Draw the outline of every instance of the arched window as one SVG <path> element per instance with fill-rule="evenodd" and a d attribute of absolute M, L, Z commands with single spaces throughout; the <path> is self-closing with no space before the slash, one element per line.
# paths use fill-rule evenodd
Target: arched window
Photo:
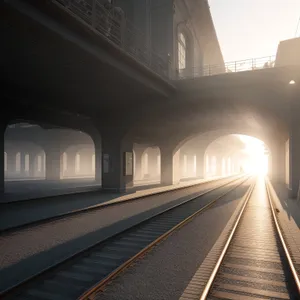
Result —
<path fill-rule="evenodd" d="M 185 69 L 186 67 L 186 39 L 183 33 L 179 33 L 178 40 L 178 64 L 179 70 Z"/>

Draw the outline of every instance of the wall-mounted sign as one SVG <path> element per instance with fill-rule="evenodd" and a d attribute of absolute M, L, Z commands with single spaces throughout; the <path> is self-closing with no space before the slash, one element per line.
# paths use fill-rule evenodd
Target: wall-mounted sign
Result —
<path fill-rule="evenodd" d="M 125 152 L 124 155 L 124 175 L 127 176 L 132 176 L 133 174 L 133 152 Z"/>
<path fill-rule="evenodd" d="M 110 165 L 109 158 L 109 154 L 103 154 L 103 172 L 105 173 L 109 173 L 109 168 L 110 170 L 109 165 Z"/>

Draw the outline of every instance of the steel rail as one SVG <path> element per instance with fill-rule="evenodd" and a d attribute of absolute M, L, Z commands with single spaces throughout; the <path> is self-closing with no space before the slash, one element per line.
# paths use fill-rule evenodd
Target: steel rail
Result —
<path fill-rule="evenodd" d="M 234 190 L 247 181 L 251 177 L 247 177 L 247 178 L 237 185 L 233 187 L 204 206 L 182 221 L 160 236 L 155 240 L 141 250 L 135 255 L 125 262 L 115 270 L 106 277 L 92 287 L 79 297 L 78 300 L 89 300 L 93 299 L 94 294 L 104 289 L 106 285 L 110 283 L 113 279 L 126 269 L 133 263 L 138 259 L 142 257 L 145 253 L 151 250 L 155 245 L 159 243 L 170 235 L 174 232 L 182 227 L 192 220 L 197 216 L 205 211 L 209 208 L 219 200 Z M 199 196 L 194 197 L 198 198 Z"/>
<path fill-rule="evenodd" d="M 236 220 L 232 230 L 226 242 L 217 262 L 212 272 L 204 289 L 201 296 L 200 300 L 204 300 L 208 298 L 207 297 L 210 291 L 217 274 L 226 254 L 230 244 L 236 231 L 238 226 L 240 223 L 241 218 L 250 199 L 253 191 L 256 184 L 256 182 L 254 182 L 250 187 L 247 192 L 245 198 L 244 203 L 242 207 Z"/>
<path fill-rule="evenodd" d="M 89 251 L 93 251 L 93 249 L 99 246 L 104 244 L 110 240 L 127 232 L 132 229 L 142 225 L 154 218 L 162 215 L 177 208 L 181 207 L 196 199 L 212 192 L 232 183 L 237 182 L 235 181 L 242 180 L 243 183 L 251 177 L 247 176 L 244 180 L 242 176 L 229 181 L 216 187 L 210 189 L 197 195 L 183 201 L 183 202 L 174 205 L 161 211 L 153 216 L 146 218 L 142 221 L 123 230 L 118 232 L 107 238 L 99 242 L 97 242 L 90 246 L 78 251 L 62 261 L 56 263 L 44 269 L 32 276 L 27 278 L 21 282 L 5 290 L 0 293 L 1 300 L 5 296 L 9 296 L 20 290 L 28 284 L 29 284 L 35 280 L 37 280 L 42 276 L 47 274 L 51 271 L 55 271 L 56 268 L 61 267 L 65 264 L 69 263 L 72 259 L 78 259 L 82 256 Z"/>
<path fill-rule="evenodd" d="M 277 217 L 275 211 L 272 198 L 269 187 L 270 183 L 266 181 L 266 189 L 272 213 L 273 218 L 277 232 L 279 237 L 286 256 L 292 274 L 296 284 L 298 291 L 300 297 L 300 280 L 293 262 L 290 252 L 286 243 Z"/>

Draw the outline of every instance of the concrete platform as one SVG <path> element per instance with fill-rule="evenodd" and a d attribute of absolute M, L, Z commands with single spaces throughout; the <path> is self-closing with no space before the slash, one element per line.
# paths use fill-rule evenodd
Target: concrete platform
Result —
<path fill-rule="evenodd" d="M 290 199 L 288 195 L 288 190 L 285 184 L 272 183 L 273 185 L 270 191 L 273 197 L 276 207 L 279 211 L 277 215 L 287 243 L 297 270 L 299 277 L 300 275 L 300 201 L 295 199 Z"/>
<path fill-rule="evenodd" d="M 38 198 L 54 196 L 84 192 L 97 191 L 101 188 L 101 184 L 96 183 L 93 178 L 72 178 L 70 179 L 64 179 L 57 181 L 52 181 L 43 179 L 9 180 L 5 180 L 5 191 L 4 198 L 0 200 L 0 202 L 5 203 L 27 200 Z M 140 189 L 144 186 L 148 186 L 155 187 L 161 184 L 159 180 L 139 180 L 134 182 L 134 189 L 136 190 Z"/>
<path fill-rule="evenodd" d="M 92 190 L 88 190 L 84 193 L 71 194 L 24 201 L 4 204 L 0 204 L 1 209 L 0 216 L 0 230 L 4 230 L 29 223 L 49 218 L 74 212 L 80 210 L 87 210 L 91 208 L 134 199 L 163 192 L 189 186 L 219 178 L 217 177 L 209 179 L 200 179 L 182 182 L 176 185 L 153 187 L 153 185 L 144 186 L 140 186 L 138 190 L 123 194 L 111 193 L 99 191 L 99 189 Z"/>
<path fill-rule="evenodd" d="M 109 206 L 102 209 L 90 211 L 58 220 L 54 220 L 41 225 L 18 230 L 1 235 L 0 244 L 1 253 L 0 268 L 0 291 L 5 289 L 13 284 L 17 283 L 43 269 L 66 258 L 73 254 L 109 237 L 167 209 L 185 201 L 198 194 L 212 188 L 217 184 L 213 180 L 202 185 L 193 186 L 187 189 L 176 189 L 173 186 L 171 193 L 164 193 L 159 195 L 155 194 L 146 199 L 138 199 L 134 201 L 124 201 L 118 205 Z M 215 194 L 211 194 L 202 201 L 205 206 L 210 199 L 217 196 Z M 234 178 L 225 178 L 219 181 L 218 185 L 232 180 Z M 2 210 L 0 220 L 5 215 Z M 99 196 L 94 199 L 99 201 Z M 218 195 L 222 191 L 216 191 Z M 169 189 L 165 187 L 161 189 Z M 118 201 L 114 199 L 111 201 Z"/>
<path fill-rule="evenodd" d="M 90 178 L 79 178 L 77 179 L 63 179 L 59 181 L 53 181 L 40 179 L 34 180 L 13 180 L 5 181 L 5 191 L 4 198 L 0 200 L 3 203 L 18 201 L 51 196 L 55 196 L 65 194 L 83 192 L 99 190 L 101 187 L 101 185 L 96 183 L 94 179 Z"/>

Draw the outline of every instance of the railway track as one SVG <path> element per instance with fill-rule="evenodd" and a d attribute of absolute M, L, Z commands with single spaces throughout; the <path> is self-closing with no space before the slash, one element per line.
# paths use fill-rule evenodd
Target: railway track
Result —
<path fill-rule="evenodd" d="M 80 214 L 97 210 L 102 209 L 109 206 L 114 206 L 135 201 L 154 196 L 164 194 L 170 193 L 195 187 L 200 186 L 204 184 L 208 184 L 212 182 L 216 182 L 224 180 L 226 178 L 220 178 L 216 179 L 212 179 L 201 182 L 191 185 L 184 186 L 173 188 L 175 189 L 158 191 L 154 193 L 149 194 L 141 195 L 121 201 L 112 202 L 110 201 L 101 203 L 87 207 L 83 208 L 73 209 L 67 212 L 60 213 L 53 216 L 44 217 L 36 220 L 24 223 L 17 225 L 12 225 L 6 228 L 0 228 L 0 234 L 7 234 L 14 231 L 29 228 L 33 226 L 38 226 L 47 223 L 51 221 L 59 220 L 65 218 L 69 216 L 75 216 Z M 26 200 L 27 202 L 34 201 L 32 202 L 41 201 L 45 199 L 52 201 L 63 196 L 62 194 L 57 196 L 50 196 L 39 199 Z M 16 205 L 19 203 L 23 204 L 25 200 L 11 203 L 6 203 L 9 205 Z M 89 192 L 80 193 L 85 195 L 89 194 L 93 194 L 97 192 L 93 191 Z M 65 195 L 68 197 L 71 195 Z M 15 209 L 19 208 L 16 206 Z"/>
<path fill-rule="evenodd" d="M 252 187 L 235 222 L 232 230 L 228 238 L 201 296 L 200 300 L 235 299 L 243 300 L 262 299 L 300 299 L 300 281 L 290 254 L 285 242 L 276 216 L 276 212 L 269 192 L 267 182 L 264 188 L 261 183 L 258 187 L 252 186 Z M 264 194 L 261 193 L 265 187 Z"/>
<path fill-rule="evenodd" d="M 245 182 L 251 178 L 247 176 L 238 178 L 197 195 L 184 202 L 166 210 L 124 231 L 113 236 L 108 239 L 78 253 L 61 263 L 54 265 L 33 277 L 5 291 L 0 295 L 1 299 L 26 299 L 30 300 L 45 299 L 57 300 L 62 299 L 66 300 L 71 299 L 91 299 L 96 292 L 100 290 L 111 280 L 131 264 L 131 263 L 173 232 L 188 222 L 194 217 L 207 209 L 219 200 Z M 206 205 L 203 204 L 203 197 L 222 188 L 227 190 L 216 197 Z"/>

